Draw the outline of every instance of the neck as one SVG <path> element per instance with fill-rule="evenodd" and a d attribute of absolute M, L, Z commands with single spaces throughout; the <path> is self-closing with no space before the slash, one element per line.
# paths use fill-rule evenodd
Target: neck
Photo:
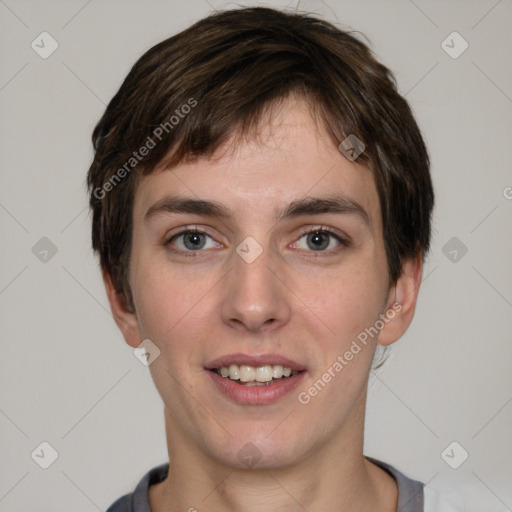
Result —
<path fill-rule="evenodd" d="M 395 512 L 397 508 L 397 493 L 396 482 L 388 473 L 364 458 L 363 453 L 364 407 L 356 421 L 357 425 L 346 425 L 342 430 L 362 434 L 349 436 L 344 432 L 306 454 L 301 459 L 286 467 L 262 469 L 240 469 L 221 464 L 198 449 L 191 439 L 181 433 L 166 408 L 166 428 L 170 462 L 169 475 L 162 483 L 150 487 L 149 497 L 151 512 L 164 512 L 206 510 L 213 512 L 242 510 L 248 512 L 270 510 L 276 511 L 335 510 L 339 512 L 353 512 L 365 510 L 378 510 L 382 512 Z"/>

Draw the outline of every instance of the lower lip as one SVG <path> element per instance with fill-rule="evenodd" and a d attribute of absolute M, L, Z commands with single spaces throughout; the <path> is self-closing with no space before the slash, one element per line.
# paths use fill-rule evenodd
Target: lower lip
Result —
<path fill-rule="evenodd" d="M 222 377 L 213 371 L 207 371 L 214 384 L 220 392 L 232 400 L 240 404 L 245 404 L 260 405 L 273 403 L 292 391 L 297 387 L 304 377 L 305 370 L 291 377 L 279 379 L 268 385 L 258 386 L 259 385 L 252 386 L 242 385 L 228 378 Z"/>

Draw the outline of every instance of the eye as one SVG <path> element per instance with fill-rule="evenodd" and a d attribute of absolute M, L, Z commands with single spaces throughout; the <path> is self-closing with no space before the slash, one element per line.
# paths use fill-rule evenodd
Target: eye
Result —
<path fill-rule="evenodd" d="M 347 246 L 349 241 L 327 229 L 321 228 L 323 229 L 317 229 L 303 233 L 295 245 L 300 249 L 321 252 L 325 252 L 334 250 L 341 245 Z"/>
<path fill-rule="evenodd" d="M 171 247 L 169 248 L 174 252 L 197 252 L 203 249 L 209 249 L 219 247 L 220 244 L 214 241 L 212 237 L 203 231 L 197 229 L 186 229 L 172 236 L 166 243 L 166 245 L 175 247 L 177 250 Z"/>

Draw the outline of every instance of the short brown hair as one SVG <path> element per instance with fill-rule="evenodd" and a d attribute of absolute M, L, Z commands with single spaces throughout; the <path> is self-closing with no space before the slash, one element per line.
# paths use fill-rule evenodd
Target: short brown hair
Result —
<path fill-rule="evenodd" d="M 370 49 L 358 37 L 312 15 L 260 7 L 253 7 L 216 12 L 150 49 L 136 62 L 95 128 L 92 136 L 95 153 L 87 178 L 92 212 L 92 247 L 99 253 L 101 266 L 111 277 L 116 288 L 132 307 L 128 275 L 131 246 L 134 195 L 139 178 L 162 164 L 171 167 L 195 157 L 209 156 L 232 135 L 253 133 L 266 108 L 295 92 L 303 96 L 322 122 L 337 147 L 348 135 L 355 135 L 366 147 L 358 159 L 372 170 L 379 195 L 390 283 L 396 282 L 405 259 L 427 254 L 430 241 L 430 227 L 434 196 L 429 169 L 429 158 L 423 139 L 407 102 L 398 92 L 393 74 L 376 59 Z"/>

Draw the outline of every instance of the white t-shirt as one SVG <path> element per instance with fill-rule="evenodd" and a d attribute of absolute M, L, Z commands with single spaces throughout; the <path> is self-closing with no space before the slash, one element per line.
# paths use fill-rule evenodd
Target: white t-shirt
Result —
<path fill-rule="evenodd" d="M 511 509 L 504 505 L 497 503 L 491 504 L 469 487 L 460 488 L 449 491 L 438 491 L 428 486 L 424 486 L 424 512 L 510 512 Z"/>

